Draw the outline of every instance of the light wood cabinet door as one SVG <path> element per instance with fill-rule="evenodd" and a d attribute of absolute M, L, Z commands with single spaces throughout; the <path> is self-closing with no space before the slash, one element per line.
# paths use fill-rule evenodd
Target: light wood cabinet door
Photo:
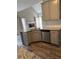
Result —
<path fill-rule="evenodd" d="M 37 30 L 31 32 L 32 41 L 41 41 L 41 31 Z"/>
<path fill-rule="evenodd" d="M 32 42 L 41 41 L 41 32 L 37 30 L 34 30 L 27 33 L 28 38 L 28 42 L 31 43 Z"/>
<path fill-rule="evenodd" d="M 50 16 L 49 11 L 49 2 L 47 1 L 43 3 L 42 4 L 42 13 L 43 17 L 42 15 L 43 20 L 49 20 L 50 18 L 49 14 Z"/>
<path fill-rule="evenodd" d="M 59 31 L 50 31 L 50 37 L 51 43 L 59 45 Z"/>
<path fill-rule="evenodd" d="M 61 14 L 60 6 L 61 8 L 60 4 L 60 0 L 49 0 L 42 3 L 42 13 L 43 17 L 42 15 L 43 19 L 44 20 L 60 20 L 61 15 L 60 12 Z"/>
<path fill-rule="evenodd" d="M 60 5 L 59 7 L 60 3 L 59 5 L 59 0 L 50 0 L 49 2 L 50 14 L 50 20 L 59 20 L 59 16 L 60 16 L 59 12 L 61 11 L 59 9 Z"/>

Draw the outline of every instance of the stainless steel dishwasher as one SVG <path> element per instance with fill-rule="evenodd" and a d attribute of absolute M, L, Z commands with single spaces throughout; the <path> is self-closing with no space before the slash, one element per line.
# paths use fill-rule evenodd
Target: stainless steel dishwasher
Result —
<path fill-rule="evenodd" d="M 50 43 L 50 31 L 48 30 L 41 30 L 42 41 Z"/>

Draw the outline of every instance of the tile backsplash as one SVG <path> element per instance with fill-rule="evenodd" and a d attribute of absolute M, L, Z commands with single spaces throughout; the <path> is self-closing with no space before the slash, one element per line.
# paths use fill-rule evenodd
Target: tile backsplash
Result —
<path fill-rule="evenodd" d="M 42 22 L 43 24 L 43 28 L 44 26 L 53 25 L 61 25 L 61 20 L 52 20 L 50 21 L 44 21 Z"/>

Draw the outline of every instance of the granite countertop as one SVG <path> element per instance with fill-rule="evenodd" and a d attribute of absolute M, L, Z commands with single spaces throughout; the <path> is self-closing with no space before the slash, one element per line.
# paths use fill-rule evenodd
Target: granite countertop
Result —
<path fill-rule="evenodd" d="M 37 28 L 39 29 L 32 29 L 26 32 L 28 32 L 34 30 L 61 30 L 61 25 L 47 25 L 49 26 L 45 26 L 41 29 Z"/>

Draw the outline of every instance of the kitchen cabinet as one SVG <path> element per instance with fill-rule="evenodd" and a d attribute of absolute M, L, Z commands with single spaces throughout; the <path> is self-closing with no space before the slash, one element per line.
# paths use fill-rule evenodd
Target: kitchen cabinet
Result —
<path fill-rule="evenodd" d="M 37 30 L 34 30 L 27 32 L 28 42 L 30 43 L 38 41 L 41 41 L 41 32 Z"/>
<path fill-rule="evenodd" d="M 50 18 L 49 14 L 50 16 L 49 9 L 49 2 L 47 1 L 43 3 L 42 6 L 42 13 L 43 17 L 42 15 L 43 20 L 48 20 Z"/>
<path fill-rule="evenodd" d="M 61 35 L 59 30 L 53 30 L 55 31 L 50 31 L 50 39 L 52 44 L 60 45 L 60 35 Z"/>
<path fill-rule="evenodd" d="M 61 40 L 60 36 L 61 38 L 60 34 L 61 36 L 60 30 L 34 30 L 27 32 L 27 36 L 29 44 L 33 42 L 42 41 L 42 42 L 46 42 L 60 46 L 61 44 Z"/>
<path fill-rule="evenodd" d="M 50 40 L 50 31 L 48 30 L 34 30 L 27 32 L 28 42 L 30 43 L 38 41 L 48 42 L 49 44 Z"/>
<path fill-rule="evenodd" d="M 48 0 L 42 3 L 42 16 L 43 20 L 60 20 L 61 16 L 60 12 L 61 14 L 60 9 L 61 9 L 60 6 L 60 0 Z"/>

